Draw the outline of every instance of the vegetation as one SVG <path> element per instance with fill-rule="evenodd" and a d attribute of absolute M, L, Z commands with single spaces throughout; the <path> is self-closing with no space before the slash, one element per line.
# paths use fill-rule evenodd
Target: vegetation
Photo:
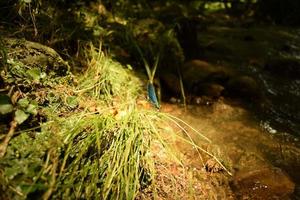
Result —
<path fill-rule="evenodd" d="M 130 69 L 125 69 L 119 64 L 106 57 L 101 50 L 90 45 L 85 52 L 89 52 L 87 63 L 88 67 L 83 75 L 78 77 L 68 73 L 57 80 L 39 69 L 32 70 L 19 63 L 7 62 L 8 71 L 4 72 L 3 79 L 5 85 L 18 83 L 17 90 L 12 96 L 19 92 L 16 103 L 12 103 L 6 94 L 1 96 L 3 103 L 6 99 L 6 104 L 1 104 L 1 111 L 7 118 L 12 120 L 8 134 L 2 136 L 10 139 L 1 143 L 1 199 L 13 199 L 36 198 L 42 195 L 43 199 L 55 198 L 64 199 L 75 199 L 79 198 L 90 199 L 100 198 L 107 199 L 134 199 L 137 195 L 139 190 L 151 184 L 154 177 L 154 163 L 149 153 L 153 141 L 165 142 L 159 134 L 159 121 L 171 121 L 179 126 L 182 121 L 176 118 L 137 106 L 139 101 L 142 83 L 139 79 L 135 77 Z M 36 123 L 37 118 L 45 118 L 43 123 Z M 201 147 L 197 148 L 205 152 Z M 29 91 L 27 87 L 32 87 Z"/>
<path fill-rule="evenodd" d="M 7 111 L 7 115 L 11 113 L 18 125 L 24 124 L 29 125 L 36 119 L 28 118 L 31 113 L 48 119 L 39 126 L 23 128 L 18 132 L 13 131 L 13 135 L 19 134 L 10 143 L 5 156 L 1 160 L 1 197 L 5 199 L 28 198 L 36 198 L 42 194 L 44 199 L 53 198 L 99 198 L 99 194 L 103 199 L 133 199 L 136 195 L 139 188 L 151 180 L 150 173 L 151 160 L 147 155 L 150 140 L 153 136 L 153 121 L 150 114 L 136 108 L 137 95 L 140 89 L 140 82 L 127 70 L 103 55 L 100 50 L 90 47 L 89 54 L 88 68 L 84 76 L 79 79 L 77 84 L 72 83 L 69 87 L 66 80 L 60 79 L 60 83 L 52 83 L 48 85 L 45 79 L 29 92 L 24 91 L 25 87 L 33 84 L 24 85 L 30 80 L 28 76 L 34 74 L 27 70 L 20 83 L 24 88 L 20 95 L 25 96 L 18 100 L 16 104 L 6 104 L 12 107 Z M 4 78 L 5 84 L 10 80 L 6 77 L 20 78 L 23 68 L 13 62 Z M 48 96 L 33 96 L 35 90 L 43 90 Z M 78 79 L 67 75 L 67 79 Z M 18 71 L 12 70 L 18 67 Z M 29 101 L 38 102 L 33 104 Z M 5 111 L 2 106 L 1 111 Z"/>
<path fill-rule="evenodd" d="M 170 74 L 178 80 L 181 102 L 186 105 L 188 98 L 182 75 L 182 67 L 184 60 L 194 59 L 199 50 L 194 42 L 208 39 L 197 37 L 197 31 L 205 29 L 210 18 L 223 14 L 235 20 L 240 17 L 247 22 L 259 19 L 285 25 L 299 23 L 299 16 L 295 14 L 299 5 L 298 1 L 288 0 L 282 10 L 280 2 L 257 0 L 203 0 L 182 2 L 178 0 L 158 1 L 135 1 L 121 0 L 115 1 L 97 0 L 83 1 L 53 0 L 9 0 L 0 2 L 0 93 L 0 199 L 125 199 L 154 198 L 163 196 L 158 181 L 163 170 L 164 162 L 153 155 L 155 144 L 159 143 L 172 161 L 174 165 L 182 167 L 186 185 L 176 194 L 188 189 L 187 195 L 194 196 L 199 191 L 190 185 L 198 181 L 197 174 L 186 169 L 181 159 L 167 141 L 171 135 L 193 148 L 204 166 L 207 160 L 213 160 L 212 166 L 230 176 L 232 166 L 212 153 L 207 151 L 205 144 L 212 143 L 210 139 L 201 134 L 182 120 L 171 115 L 160 112 L 160 86 L 157 81 Z M 203 145 L 193 142 L 196 136 Z M 205 195 L 213 198 L 209 191 Z M 176 179 L 171 176 L 171 183 Z M 227 17 L 220 17 L 221 21 Z M 216 34 L 221 34 L 217 29 Z"/>

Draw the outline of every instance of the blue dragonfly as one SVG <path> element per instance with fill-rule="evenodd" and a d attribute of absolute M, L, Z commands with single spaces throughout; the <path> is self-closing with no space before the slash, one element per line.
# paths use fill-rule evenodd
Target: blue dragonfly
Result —
<path fill-rule="evenodd" d="M 159 61 L 160 57 L 160 53 L 158 53 L 157 58 L 156 56 L 155 61 L 153 69 L 151 70 L 149 65 L 147 61 L 143 55 L 143 54 L 140 48 L 136 44 L 137 49 L 139 52 L 141 56 L 144 63 L 144 64 L 148 77 L 147 92 L 149 101 L 158 109 L 160 108 L 160 105 L 156 94 L 155 87 L 153 83 L 154 78 L 155 74 Z"/>
<path fill-rule="evenodd" d="M 149 82 L 147 85 L 147 90 L 149 101 L 158 109 L 160 108 L 160 104 L 159 104 L 155 89 L 154 85 L 152 84 L 154 83 Z"/>

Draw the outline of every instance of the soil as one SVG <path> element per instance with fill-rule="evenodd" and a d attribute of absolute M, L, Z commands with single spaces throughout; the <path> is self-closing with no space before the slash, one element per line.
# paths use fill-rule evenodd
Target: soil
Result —
<path fill-rule="evenodd" d="M 170 136 L 168 130 L 162 133 L 163 137 L 167 139 L 169 145 L 178 150 L 176 156 L 181 162 L 177 163 L 169 157 L 167 152 L 157 144 L 152 151 L 153 157 L 156 161 L 156 175 L 157 193 L 158 199 L 289 199 L 297 196 L 295 188 L 299 187 L 300 181 L 299 174 L 295 173 L 300 165 L 299 159 L 300 151 L 300 147 L 296 145 L 298 139 L 292 138 L 295 142 L 287 142 L 281 138 L 284 134 L 262 124 L 248 111 L 238 102 L 231 101 L 230 103 L 223 99 L 221 99 L 209 106 L 200 105 L 196 106 L 189 106 L 185 109 L 179 105 L 166 103 L 162 105 L 162 112 L 166 112 L 178 117 L 183 120 L 213 141 L 209 144 L 187 127 L 185 127 L 195 143 L 215 156 L 226 168 L 232 175 L 231 177 L 218 162 L 213 158 L 202 152 L 199 153 L 192 145 L 188 144 L 178 137 Z M 171 124 L 171 128 L 180 135 L 188 139 L 183 131 Z M 147 198 L 147 191 L 145 190 L 142 196 Z"/>

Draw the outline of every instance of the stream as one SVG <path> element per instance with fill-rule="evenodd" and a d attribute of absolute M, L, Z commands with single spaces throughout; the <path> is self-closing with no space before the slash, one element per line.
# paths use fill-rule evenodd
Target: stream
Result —
<path fill-rule="evenodd" d="M 194 59 L 204 60 L 210 63 L 234 70 L 237 76 L 249 76 L 259 85 L 250 91 L 235 90 L 234 92 L 241 92 L 238 99 L 231 96 L 222 96 L 212 103 L 205 105 L 189 105 L 186 110 L 174 104 L 165 104 L 163 110 L 179 117 L 212 140 L 212 144 L 206 148 L 215 155 L 221 158 L 226 166 L 234 173 L 229 185 L 237 199 L 300 199 L 300 63 L 300 43 L 299 30 L 282 27 L 261 27 L 243 28 L 232 26 L 218 26 L 214 25 L 198 32 L 197 48 L 199 53 Z M 198 74 L 203 77 L 203 68 L 193 70 L 192 74 Z M 196 136 L 192 137 L 197 144 L 202 145 L 202 139 Z M 257 92 L 261 98 L 258 102 L 252 103 L 257 96 L 251 95 Z M 224 84 L 225 91 L 229 84 Z M 237 85 L 236 89 L 244 86 Z M 246 96 L 244 91 L 249 92 Z"/>
<path fill-rule="evenodd" d="M 221 100 L 209 106 L 188 106 L 187 110 L 177 105 L 171 104 L 163 104 L 163 111 L 167 112 L 179 117 L 206 136 L 212 140 L 212 143 L 206 146 L 207 150 L 223 161 L 223 164 L 233 172 L 233 177 L 230 178 L 230 186 L 234 194 L 237 199 L 288 199 L 291 195 L 297 199 L 300 195 L 300 150 L 299 139 L 283 132 L 276 131 L 269 125 L 262 125 L 253 114 L 242 107 L 237 103 L 235 105 L 224 100 Z M 185 148 L 177 147 L 186 154 L 190 154 L 191 166 L 195 168 L 199 168 L 198 155 Z M 192 136 L 197 145 L 203 146 L 203 139 L 196 134 Z"/>

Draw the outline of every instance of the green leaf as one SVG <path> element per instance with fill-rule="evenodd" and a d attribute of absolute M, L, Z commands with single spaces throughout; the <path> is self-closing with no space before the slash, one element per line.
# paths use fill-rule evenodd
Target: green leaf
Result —
<path fill-rule="evenodd" d="M 77 97 L 75 96 L 70 96 L 66 98 L 66 102 L 69 107 L 72 108 L 76 108 L 78 105 Z"/>
<path fill-rule="evenodd" d="M 31 103 L 31 105 L 30 103 L 26 110 L 26 112 L 31 114 L 36 115 L 37 114 L 37 110 L 38 106 L 35 104 Z"/>
<path fill-rule="evenodd" d="M 28 107 L 29 103 L 29 100 L 26 98 L 22 98 L 24 99 L 20 99 L 17 104 L 22 108 L 24 108 Z"/>
<path fill-rule="evenodd" d="M 39 80 L 41 77 L 41 70 L 38 68 L 34 68 L 27 70 L 26 73 L 31 79 L 35 81 L 39 81 Z"/>
<path fill-rule="evenodd" d="M 27 118 L 28 120 L 29 114 L 26 114 L 23 110 L 19 110 L 19 108 L 15 113 L 15 120 L 18 124 L 22 124 Z"/>
<path fill-rule="evenodd" d="M 10 113 L 13 111 L 13 105 L 11 103 L 10 98 L 6 95 L 0 94 L 0 113 L 3 115 Z"/>

